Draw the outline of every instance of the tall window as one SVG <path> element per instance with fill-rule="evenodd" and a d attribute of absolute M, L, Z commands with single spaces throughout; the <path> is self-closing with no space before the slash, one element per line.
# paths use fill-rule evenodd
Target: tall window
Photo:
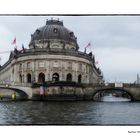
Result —
<path fill-rule="evenodd" d="M 39 61 L 39 68 L 44 68 L 45 67 L 45 63 L 41 61 L 40 63 Z"/>
<path fill-rule="evenodd" d="M 78 66 L 78 70 L 81 71 L 82 71 L 82 66 L 81 62 Z"/>
<path fill-rule="evenodd" d="M 22 81 L 24 84 L 24 73 L 22 77 Z"/>
<path fill-rule="evenodd" d="M 31 62 L 27 62 L 27 69 L 31 69 Z"/>
<path fill-rule="evenodd" d="M 54 68 L 58 68 L 59 66 L 59 64 L 56 60 L 54 63 L 53 61 L 53 66 Z"/>
<path fill-rule="evenodd" d="M 19 82 L 22 83 L 22 75 L 20 73 L 19 78 Z"/>
<path fill-rule="evenodd" d="M 22 68 L 22 64 L 19 65 L 19 69 L 21 72 Z"/>
<path fill-rule="evenodd" d="M 67 70 L 68 69 L 70 69 L 71 71 L 72 67 L 72 62 L 68 62 Z"/>
<path fill-rule="evenodd" d="M 52 76 L 52 81 L 59 81 L 59 74 L 58 73 L 54 73 Z"/>
<path fill-rule="evenodd" d="M 70 72 L 69 75 L 68 73 L 66 79 L 67 77 L 67 81 L 71 82 L 72 80 L 72 76 Z"/>
<path fill-rule="evenodd" d="M 38 76 L 38 82 L 40 83 L 44 83 L 45 81 L 45 74 L 44 73 L 40 73 Z"/>
<path fill-rule="evenodd" d="M 56 33 L 58 33 L 58 29 L 56 28 L 54 28 L 53 32 Z"/>
<path fill-rule="evenodd" d="M 82 79 L 81 73 L 79 76 L 78 74 L 78 83 L 81 83 Z"/>
<path fill-rule="evenodd" d="M 27 83 L 31 83 L 31 74 L 29 72 L 27 75 Z"/>
<path fill-rule="evenodd" d="M 23 70 L 25 70 L 25 64 L 22 65 Z"/>

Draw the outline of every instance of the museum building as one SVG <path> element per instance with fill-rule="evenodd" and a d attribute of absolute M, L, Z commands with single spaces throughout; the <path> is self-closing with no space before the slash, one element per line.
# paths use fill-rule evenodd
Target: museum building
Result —
<path fill-rule="evenodd" d="M 63 22 L 58 20 L 51 19 L 46 21 L 46 25 L 36 29 L 34 33 L 31 36 L 31 40 L 29 44 L 29 49 L 24 48 L 20 51 L 16 49 L 10 53 L 9 59 L 4 65 L 0 67 L 0 83 L 5 83 L 13 85 L 24 85 L 32 83 L 40 83 L 60 81 L 64 81 L 88 84 L 101 83 L 103 82 L 103 77 L 102 73 L 100 69 L 96 67 L 94 55 L 93 56 L 92 52 L 88 53 L 79 51 L 79 46 L 77 42 L 77 38 L 75 37 L 74 32 L 64 27 Z"/>

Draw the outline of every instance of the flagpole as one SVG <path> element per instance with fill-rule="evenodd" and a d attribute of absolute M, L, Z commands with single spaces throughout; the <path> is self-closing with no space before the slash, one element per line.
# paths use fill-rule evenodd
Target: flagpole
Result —
<path fill-rule="evenodd" d="M 91 43 L 89 42 L 85 48 L 90 48 L 90 52 L 92 52 L 91 47 Z"/>
<path fill-rule="evenodd" d="M 91 50 L 91 46 L 90 48 L 90 52 L 93 52 Z"/>

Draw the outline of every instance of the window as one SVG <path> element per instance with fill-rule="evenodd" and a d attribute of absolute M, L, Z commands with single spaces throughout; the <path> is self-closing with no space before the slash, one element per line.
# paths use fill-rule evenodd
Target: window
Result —
<path fill-rule="evenodd" d="M 58 32 L 58 29 L 56 28 L 54 28 L 53 32 L 56 33 Z"/>
<path fill-rule="evenodd" d="M 58 68 L 59 66 L 59 64 L 56 60 L 53 64 L 54 69 L 55 68 Z"/>
<path fill-rule="evenodd" d="M 31 83 L 31 74 L 29 72 L 27 75 L 27 83 Z"/>
<path fill-rule="evenodd" d="M 82 78 L 81 74 L 79 75 L 78 76 L 78 83 L 80 84 L 82 80 Z"/>
<path fill-rule="evenodd" d="M 73 37 L 74 35 L 74 33 L 72 32 L 70 32 L 70 37 Z"/>
<path fill-rule="evenodd" d="M 52 76 L 52 81 L 59 81 L 59 74 L 58 73 L 54 73 Z"/>
<path fill-rule="evenodd" d="M 19 78 L 19 82 L 22 83 L 22 75 L 20 73 Z"/>
<path fill-rule="evenodd" d="M 22 65 L 23 70 L 25 70 L 25 64 Z"/>
<path fill-rule="evenodd" d="M 39 67 L 41 68 L 45 67 L 45 63 L 43 62 L 39 62 Z"/>
<path fill-rule="evenodd" d="M 24 74 L 22 77 L 22 81 L 24 84 Z"/>
<path fill-rule="evenodd" d="M 72 81 L 72 76 L 70 72 L 69 74 L 67 74 L 66 80 L 70 82 Z"/>
<path fill-rule="evenodd" d="M 40 83 L 44 83 L 45 81 L 45 74 L 44 73 L 40 73 L 38 76 L 38 82 Z"/>
<path fill-rule="evenodd" d="M 37 28 L 36 33 L 39 34 L 40 32 L 39 28 L 38 30 Z"/>
<path fill-rule="evenodd" d="M 27 62 L 27 69 L 31 69 L 31 62 Z"/>
<path fill-rule="evenodd" d="M 67 69 L 71 70 L 72 68 L 72 62 L 68 62 L 68 64 Z"/>
<path fill-rule="evenodd" d="M 21 72 L 22 68 L 22 64 L 19 65 L 19 69 Z"/>
<path fill-rule="evenodd" d="M 82 71 L 82 64 L 79 64 L 78 69 L 80 71 Z"/>

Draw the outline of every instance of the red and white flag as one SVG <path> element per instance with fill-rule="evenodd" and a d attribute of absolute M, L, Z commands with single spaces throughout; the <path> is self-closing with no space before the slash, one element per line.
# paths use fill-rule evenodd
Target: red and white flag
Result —
<path fill-rule="evenodd" d="M 91 43 L 89 42 L 85 48 L 87 48 L 91 47 Z"/>
<path fill-rule="evenodd" d="M 39 93 L 41 96 L 45 94 L 44 87 L 42 86 L 40 86 L 40 92 Z"/>
<path fill-rule="evenodd" d="M 13 45 L 16 44 L 16 37 L 15 37 L 11 44 Z"/>

